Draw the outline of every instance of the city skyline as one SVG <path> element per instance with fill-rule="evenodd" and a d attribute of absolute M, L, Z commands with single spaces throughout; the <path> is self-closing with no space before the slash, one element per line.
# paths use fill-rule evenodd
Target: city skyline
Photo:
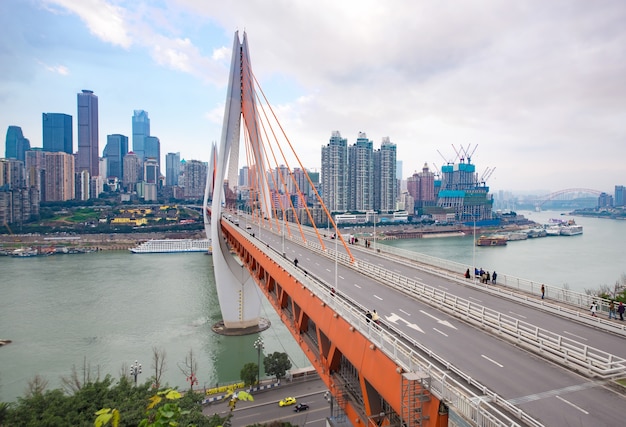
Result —
<path fill-rule="evenodd" d="M 37 2 L 9 0 L 0 4 L 0 59 L 5 66 L 0 73 L 0 130 L 19 125 L 33 147 L 42 147 L 41 114 L 47 112 L 70 114 L 76 123 L 75 94 L 86 88 L 99 95 L 99 130 L 100 148 L 111 133 L 132 137 L 131 119 L 134 109 L 149 111 L 153 134 L 160 138 L 161 153 L 180 152 L 183 159 L 209 160 L 210 142 L 220 140 L 231 40 L 236 29 L 248 32 L 252 64 L 258 79 L 300 157 L 307 160 L 306 168 L 321 171 L 319 151 L 336 129 L 352 144 L 362 131 L 378 145 L 386 136 L 397 145 L 398 158 L 403 160 L 403 180 L 427 164 L 434 170 L 456 159 L 459 147 L 477 146 L 472 162 L 482 168 L 497 168 L 488 183 L 494 192 L 500 190 L 554 191 L 575 187 L 612 192 L 615 186 L 624 184 L 622 160 L 626 155 L 622 118 L 625 107 L 622 48 L 626 33 L 622 26 L 626 5 L 608 0 L 597 5 L 581 1 L 549 4 L 532 1 L 526 6 L 489 2 L 465 3 L 450 10 L 435 2 L 407 2 L 400 8 L 369 2 L 316 5 L 315 9 L 300 3 L 279 10 L 265 5 L 228 5 L 190 0 L 146 5 L 132 2 L 96 0 L 89 3 L 55 0 Z"/>

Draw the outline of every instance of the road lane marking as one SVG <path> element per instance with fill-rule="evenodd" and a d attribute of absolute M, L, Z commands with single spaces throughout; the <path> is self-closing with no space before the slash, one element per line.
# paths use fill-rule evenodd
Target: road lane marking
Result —
<path fill-rule="evenodd" d="M 503 365 L 490 358 L 485 355 L 482 355 L 480 356 L 501 368 L 503 367 Z"/>
<path fill-rule="evenodd" d="M 424 333 L 424 332 L 417 324 L 411 323 L 394 313 L 392 312 L 390 316 L 385 316 L 385 319 L 389 322 L 396 324 L 397 321 L 400 320 L 406 324 L 406 326 L 407 326 L 419 332 Z"/>
<path fill-rule="evenodd" d="M 343 280 L 344 280 L 344 277 L 340 275 L 338 275 L 339 278 Z"/>
<path fill-rule="evenodd" d="M 607 381 L 593 381 L 566 387 L 560 389 L 547 391 L 542 393 L 538 393 L 507 400 L 510 404 L 517 405 L 551 397 L 566 393 L 571 393 L 580 391 L 598 386 L 603 386 Z"/>
<path fill-rule="evenodd" d="M 434 330 L 442 335 L 446 337 L 448 337 L 448 334 L 444 333 L 444 332 L 437 329 L 438 328 L 433 328 L 433 330 Z"/>
<path fill-rule="evenodd" d="M 330 269 L 326 269 L 326 271 L 331 272 L 331 270 Z"/>
<path fill-rule="evenodd" d="M 570 405 L 571 406 L 587 415 L 589 414 L 589 412 L 561 397 L 557 395 L 556 398 Z"/>
<path fill-rule="evenodd" d="M 438 323 L 448 327 L 452 328 L 456 330 L 457 328 L 453 326 L 450 322 L 443 320 L 440 319 L 428 313 L 423 310 L 420 310 L 421 313 L 437 321 Z"/>
<path fill-rule="evenodd" d="M 380 297 L 375 294 L 373 296 L 381 301 L 383 301 L 383 298 Z"/>
<path fill-rule="evenodd" d="M 512 311 L 509 311 L 509 313 L 515 316 L 520 317 L 526 319 L 524 318 L 528 318 L 526 316 L 516 313 Z"/>
<path fill-rule="evenodd" d="M 445 290 L 448 290 L 449 288 L 445 286 L 441 285 L 438 286 L 438 287 Z"/>
<path fill-rule="evenodd" d="M 585 338 L 579 335 L 574 334 L 567 331 L 563 331 L 564 334 L 567 334 L 575 337 L 579 339 L 587 341 L 588 339 Z"/>
<path fill-rule="evenodd" d="M 360 289 L 361 289 L 361 286 L 355 283 L 354 286 Z"/>
<path fill-rule="evenodd" d="M 469 296 L 471 297 L 468 298 L 477 302 L 481 302 L 482 300 Z"/>
<path fill-rule="evenodd" d="M 405 314 L 409 316 L 411 316 L 411 314 L 401 309 L 398 310 Z"/>

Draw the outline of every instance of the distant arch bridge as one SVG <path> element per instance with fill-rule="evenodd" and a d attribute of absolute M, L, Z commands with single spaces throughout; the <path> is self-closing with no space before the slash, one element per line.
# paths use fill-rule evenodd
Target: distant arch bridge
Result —
<path fill-rule="evenodd" d="M 590 194 L 598 196 L 606 192 L 597 190 L 584 188 L 570 188 L 557 191 L 540 197 L 536 199 L 535 206 L 540 209 L 542 205 L 549 201 L 555 200 L 561 196 L 567 194 L 578 194 L 583 193 Z"/>

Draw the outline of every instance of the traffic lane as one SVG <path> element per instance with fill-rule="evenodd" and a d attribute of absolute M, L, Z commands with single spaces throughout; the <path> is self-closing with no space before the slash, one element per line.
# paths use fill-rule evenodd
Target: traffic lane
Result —
<path fill-rule="evenodd" d="M 317 427 L 325 426 L 325 420 L 329 415 L 329 404 L 324 398 L 324 392 L 320 392 L 303 396 L 293 389 L 276 390 L 271 392 L 271 398 L 263 401 L 247 402 L 238 402 L 241 403 L 247 403 L 234 410 L 231 422 L 232 427 L 244 427 L 253 424 L 266 424 L 275 421 L 287 421 L 295 425 L 311 425 Z M 289 395 L 296 397 L 297 403 L 307 403 L 310 409 L 299 412 L 294 411 L 295 405 L 280 407 L 278 404 L 279 400 Z"/>
<path fill-rule="evenodd" d="M 604 386 L 602 381 L 597 382 L 581 383 L 580 386 L 561 390 L 554 390 L 538 395 L 524 396 L 524 401 L 516 404 L 521 409 L 530 414 L 538 413 L 537 407 L 543 408 L 547 402 L 553 410 L 541 413 L 540 421 L 547 426 L 578 426 L 615 427 L 623 424 L 623 414 L 621 410 L 626 403 L 624 397 L 613 390 Z M 594 387 L 595 393 L 589 393 L 589 387 Z"/>

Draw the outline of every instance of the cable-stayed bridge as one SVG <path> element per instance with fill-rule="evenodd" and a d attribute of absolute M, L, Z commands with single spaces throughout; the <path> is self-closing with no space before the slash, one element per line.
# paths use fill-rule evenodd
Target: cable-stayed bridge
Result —
<path fill-rule="evenodd" d="M 213 258 L 218 295 L 226 329 L 256 332 L 260 321 L 260 292 L 266 296 L 331 391 L 333 414 L 328 424 L 415 426 L 469 426 L 614 425 L 625 402 L 623 395 L 610 388 L 613 379 L 626 375 L 625 329 L 584 317 L 577 306 L 561 310 L 516 293 L 496 294 L 463 278 L 462 271 L 428 268 L 403 258 L 347 244 L 317 194 L 318 211 L 312 212 L 288 161 L 298 155 L 285 153 L 293 147 L 279 125 L 269 123 L 276 117 L 264 99 L 253 76 L 245 33 L 242 43 L 236 33 L 222 138 L 213 151 L 206 195 L 205 223 L 213 244 Z M 232 166 L 239 163 L 239 137 L 242 129 L 251 182 L 246 190 L 250 214 L 245 216 L 228 206 L 229 192 L 233 191 Z M 378 323 L 365 315 L 368 310 L 376 310 L 381 319 Z M 315 223 L 332 226 L 330 233 L 315 228 Z M 274 173 L 282 164 L 284 173 Z"/>

